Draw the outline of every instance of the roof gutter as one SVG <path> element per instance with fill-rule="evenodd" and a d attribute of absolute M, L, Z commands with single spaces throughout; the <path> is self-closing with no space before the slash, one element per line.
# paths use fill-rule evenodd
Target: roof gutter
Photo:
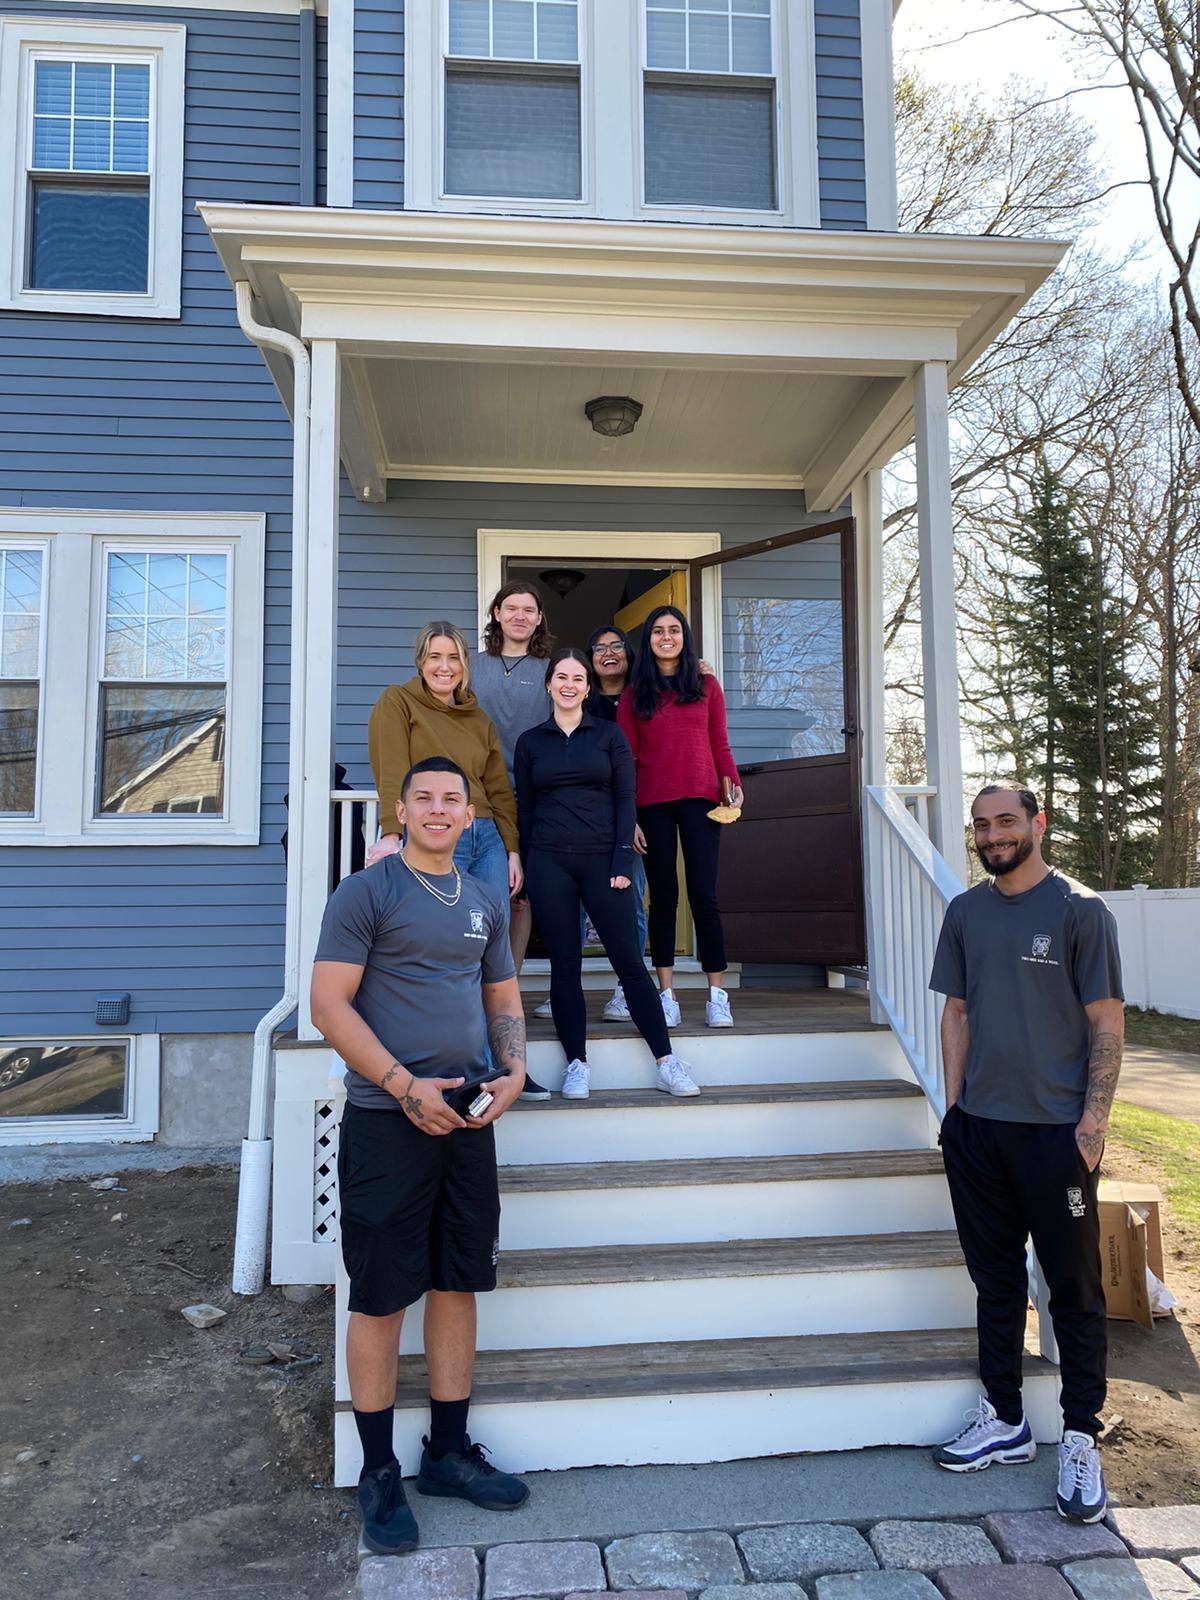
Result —
<path fill-rule="evenodd" d="M 306 645 L 308 606 L 309 478 L 311 419 L 311 362 L 307 347 L 296 335 L 262 324 L 253 316 L 250 284 L 243 278 L 234 283 L 238 325 L 254 345 L 281 353 L 290 361 L 293 372 L 293 451 L 291 572 L 289 752 L 289 846 L 286 865 L 284 975 L 283 993 L 255 1028 L 247 1136 L 242 1145 L 232 1281 L 234 1293 L 253 1296 L 261 1291 L 264 1281 L 269 1213 L 271 1145 L 268 1129 L 273 1033 L 295 1010 L 299 997 L 299 928 L 304 803 L 303 750 Z"/>

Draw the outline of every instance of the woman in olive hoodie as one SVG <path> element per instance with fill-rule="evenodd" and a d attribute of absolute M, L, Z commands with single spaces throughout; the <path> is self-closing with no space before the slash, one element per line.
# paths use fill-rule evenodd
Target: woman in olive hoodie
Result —
<path fill-rule="evenodd" d="M 469 687 L 469 658 L 465 638 L 453 624 L 435 620 L 425 625 L 417 636 L 414 653 L 418 675 L 406 683 L 385 688 L 374 706 L 368 725 L 369 757 L 380 801 L 381 839 L 368 856 L 368 865 L 401 847 L 396 809 L 403 777 L 413 764 L 434 754 L 451 758 L 467 776 L 476 819 L 464 832 L 454 852 L 455 866 L 494 886 L 505 904 L 520 889 L 523 877 L 518 850 L 515 801 L 495 727 L 478 705 Z"/>

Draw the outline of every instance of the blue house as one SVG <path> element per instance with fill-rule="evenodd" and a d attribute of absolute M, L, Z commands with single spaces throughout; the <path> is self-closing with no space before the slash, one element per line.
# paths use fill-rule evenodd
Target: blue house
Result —
<path fill-rule="evenodd" d="M 433 615 L 477 636 L 490 592 L 515 573 L 550 587 L 552 627 L 567 640 L 671 593 L 683 601 L 725 685 L 748 810 L 725 851 L 721 892 L 752 1032 L 696 1042 L 692 1058 L 711 1093 L 694 1109 L 638 1102 L 636 1060 L 615 1035 L 597 1052 L 586 1120 L 521 1108 L 502 1126 L 510 1278 L 482 1335 L 481 1389 L 511 1466 L 611 1460 L 617 1426 L 630 1459 L 693 1459 L 941 1436 L 967 1393 L 970 1304 L 933 1145 L 941 1094 L 935 1010 L 923 982 L 945 902 L 964 873 L 946 394 L 1054 268 L 1061 246 L 896 232 L 890 0 L 12 0 L 0 9 L 0 405 L 0 878 L 6 958 L 0 983 L 0 1142 L 153 1138 L 188 1146 L 245 1141 L 236 1287 L 261 1280 L 272 1166 L 274 1281 L 333 1281 L 337 1068 L 306 1014 L 307 970 L 327 892 L 376 825 L 364 727 L 379 688 L 410 675 L 412 636 Z M 889 790 L 884 773 L 880 468 L 916 434 L 928 781 Z M 814 987 L 868 969 L 871 997 Z M 562 1069 L 548 1036 L 532 1045 L 543 1080 Z M 338 1434 L 338 1478 L 355 1475 L 350 1428 Z M 551 1350 L 563 1378 L 553 1398 L 538 1390 Z M 570 1359 L 579 1342 L 595 1346 L 585 1381 Z"/>

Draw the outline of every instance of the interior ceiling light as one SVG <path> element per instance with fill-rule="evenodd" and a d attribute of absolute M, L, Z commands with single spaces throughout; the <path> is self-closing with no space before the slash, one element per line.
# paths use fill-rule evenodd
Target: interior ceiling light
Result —
<path fill-rule="evenodd" d="M 587 401 L 584 409 L 594 431 L 605 437 L 613 438 L 625 436 L 632 432 L 643 411 L 642 404 L 629 397 L 604 396 Z"/>
<path fill-rule="evenodd" d="M 560 568 L 552 568 L 539 573 L 539 580 L 560 597 L 564 599 L 584 581 L 585 573 L 576 569 Z"/>

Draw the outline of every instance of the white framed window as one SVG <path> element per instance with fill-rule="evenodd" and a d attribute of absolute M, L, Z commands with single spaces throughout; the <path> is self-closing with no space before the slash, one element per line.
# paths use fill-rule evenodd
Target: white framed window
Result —
<path fill-rule="evenodd" d="M 208 516 L 0 509 L 0 549 L 16 578 L 15 605 L 32 605 L 30 553 L 41 553 L 40 678 L 22 677 L 32 663 L 28 609 L 16 611 L 20 643 L 13 676 L 0 679 L 0 737 L 16 754 L 9 790 L 21 807 L 0 811 L 0 843 L 256 844 L 259 835 L 264 519 L 260 516 Z M 24 560 L 10 567 L 13 550 Z"/>
<path fill-rule="evenodd" d="M 12 308 L 77 314 L 178 317 L 180 306 L 185 29 L 177 26 L 21 18 L 0 18 L 0 149 L 9 153 L 0 160 L 0 245 L 5 279 L 0 304 Z"/>
<path fill-rule="evenodd" d="M 79 1143 L 98 1139 L 132 1141 L 153 1139 L 159 1125 L 160 1035 L 106 1035 L 0 1038 L 0 1147 L 46 1142 Z"/>
<path fill-rule="evenodd" d="M 578 203 L 583 198 L 582 113 L 578 0 L 446 0 L 442 88 L 442 193 L 447 197 Z"/>

